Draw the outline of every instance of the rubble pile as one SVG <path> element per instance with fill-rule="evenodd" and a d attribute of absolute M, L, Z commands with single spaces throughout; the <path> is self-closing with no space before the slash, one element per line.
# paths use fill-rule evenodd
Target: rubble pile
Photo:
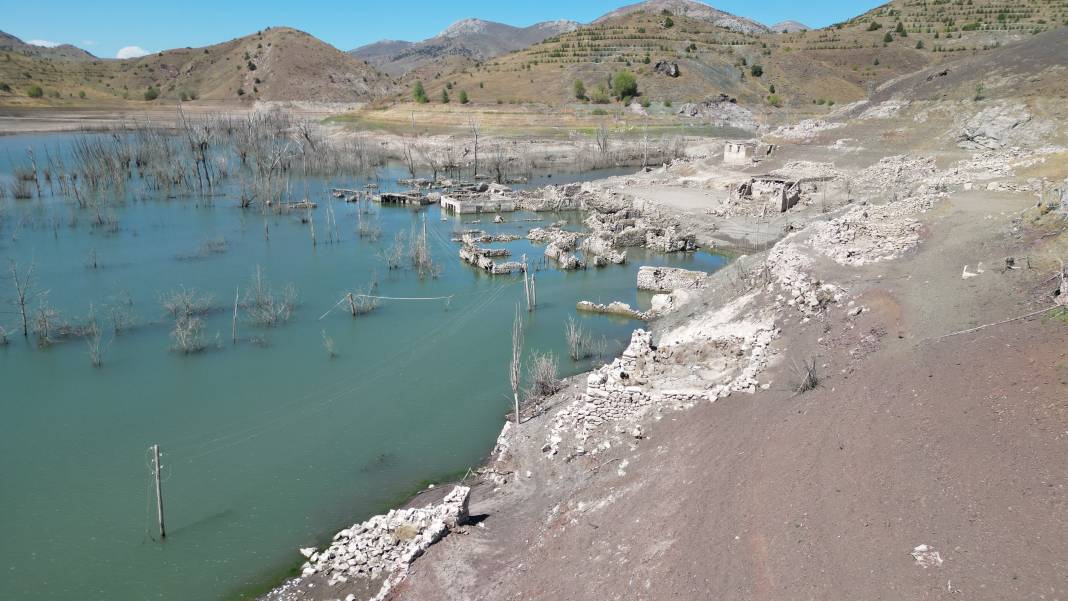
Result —
<path fill-rule="evenodd" d="M 903 155 L 893 155 L 882 159 L 859 173 L 852 179 L 857 190 L 868 192 L 878 192 L 910 190 L 937 172 L 935 161 L 932 157 Z"/>
<path fill-rule="evenodd" d="M 759 131 L 760 127 L 755 115 L 750 110 L 738 105 L 736 99 L 721 94 L 717 97 L 698 103 L 685 103 L 678 109 L 677 114 L 687 117 L 706 120 L 711 125 L 715 127 L 728 127 L 750 131 Z"/>
<path fill-rule="evenodd" d="M 930 208 L 942 194 L 925 191 L 920 194 L 878 206 L 855 206 L 839 218 L 813 224 L 813 234 L 808 241 L 817 251 L 841 264 L 856 266 L 891 259 L 912 248 L 919 242 L 919 232 L 921 225 L 916 216 Z"/>
<path fill-rule="evenodd" d="M 332 543 L 321 551 L 312 548 L 300 549 L 308 560 L 301 568 L 301 579 L 320 573 L 329 577 L 328 587 L 356 578 L 385 579 L 381 590 L 374 599 L 381 599 L 404 577 L 410 564 L 431 545 L 440 540 L 452 529 L 462 525 L 468 520 L 468 503 L 470 488 L 457 486 L 436 505 L 431 504 L 422 508 L 394 509 L 383 515 L 378 515 L 335 534 Z M 291 587 L 300 583 L 290 583 Z"/>
<path fill-rule="evenodd" d="M 796 309 L 805 317 L 813 316 L 823 311 L 826 305 L 832 302 L 839 303 L 843 295 L 843 291 L 835 285 L 822 282 L 809 275 L 813 262 L 795 243 L 783 241 L 776 245 L 770 252 L 765 262 L 766 271 L 773 283 L 778 285 L 783 294 L 776 299 Z"/>
<path fill-rule="evenodd" d="M 795 124 L 782 126 L 773 131 L 771 135 L 788 140 L 801 141 L 810 141 L 823 132 L 843 127 L 846 124 L 839 122 L 829 122 L 819 119 L 806 119 Z"/>
<path fill-rule="evenodd" d="M 549 185 L 533 190 L 527 190 L 519 191 L 515 196 L 516 207 L 522 210 L 538 212 L 545 211 L 585 210 L 589 199 L 593 196 L 592 192 L 584 190 L 582 185 L 577 182 L 564 185 Z"/>
<path fill-rule="evenodd" d="M 836 179 L 842 176 L 842 172 L 835 168 L 833 163 L 798 160 L 786 162 L 779 168 L 768 174 L 794 180 L 815 179 L 825 180 L 830 179 Z"/>

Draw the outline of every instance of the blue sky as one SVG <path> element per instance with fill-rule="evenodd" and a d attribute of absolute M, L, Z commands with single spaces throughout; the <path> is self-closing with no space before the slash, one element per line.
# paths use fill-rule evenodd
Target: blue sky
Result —
<path fill-rule="evenodd" d="M 101 57 L 114 57 L 124 47 L 127 55 L 137 53 L 132 48 L 154 51 L 178 47 L 207 45 L 239 37 L 271 25 L 286 25 L 304 30 L 344 51 L 382 38 L 416 40 L 430 37 L 460 18 L 475 17 L 517 25 L 528 25 L 542 20 L 571 19 L 586 22 L 633 0 L 539 0 L 535 2 L 508 0 L 366 0 L 311 2 L 268 0 L 253 2 L 187 0 L 176 2 L 65 0 L 0 0 L 0 29 L 26 40 L 76 44 Z M 720 9 L 769 24 L 791 18 L 817 28 L 857 15 L 884 2 L 867 0 L 825 0 L 803 3 L 792 0 L 718 0 L 710 3 Z"/>

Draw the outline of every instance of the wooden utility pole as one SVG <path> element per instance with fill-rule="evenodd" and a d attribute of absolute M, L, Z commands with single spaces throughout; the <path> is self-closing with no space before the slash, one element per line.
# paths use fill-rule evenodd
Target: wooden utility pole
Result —
<path fill-rule="evenodd" d="M 158 523 L 160 535 L 161 539 L 165 538 L 164 516 L 160 474 L 161 470 L 159 445 L 155 443 L 152 447 L 153 461 L 153 472 L 157 501 Z"/>
<path fill-rule="evenodd" d="M 237 320 L 238 314 L 239 292 L 239 286 L 235 288 L 235 296 L 233 308 L 232 327 L 232 344 L 236 344 L 237 340 Z"/>
<path fill-rule="evenodd" d="M 523 254 L 521 259 L 522 261 L 522 267 L 524 279 L 524 286 L 526 301 L 528 312 L 532 310 L 531 299 L 531 292 L 527 269 L 527 259 L 526 254 Z"/>
<path fill-rule="evenodd" d="M 530 279 L 531 299 L 532 307 L 536 309 L 536 275 L 532 274 Z"/>

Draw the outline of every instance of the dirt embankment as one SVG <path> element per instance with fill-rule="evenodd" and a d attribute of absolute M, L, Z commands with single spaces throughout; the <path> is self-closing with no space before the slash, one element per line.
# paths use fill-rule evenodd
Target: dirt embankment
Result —
<path fill-rule="evenodd" d="M 769 231 L 767 242 L 709 279 L 701 289 L 673 293 L 674 312 L 636 333 L 620 359 L 573 380 L 557 395 L 525 410 L 521 427 L 507 426 L 486 466 L 471 480 L 470 524 L 458 527 L 409 566 L 387 596 L 392 599 L 734 599 L 1063 598 L 1068 590 L 1068 513 L 1064 512 L 1068 470 L 1068 336 L 1054 257 L 1068 255 L 1064 206 L 1068 161 L 1052 133 L 1038 145 L 981 151 L 958 147 L 959 119 L 941 106 L 886 107 L 778 151 L 770 162 L 727 169 L 709 154 L 647 172 L 585 185 L 585 190 L 618 196 L 687 221 L 710 239 L 731 232 Z M 785 214 L 764 215 L 764 200 L 731 195 L 730 188 L 768 171 L 797 179 L 824 177 Z M 360 594 L 358 585 L 321 580 L 298 598 L 337 599 Z"/>

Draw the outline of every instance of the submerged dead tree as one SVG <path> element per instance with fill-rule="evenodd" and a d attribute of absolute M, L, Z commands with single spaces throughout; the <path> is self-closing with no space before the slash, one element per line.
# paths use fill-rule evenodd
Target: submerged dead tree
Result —
<path fill-rule="evenodd" d="M 16 307 L 21 319 L 23 336 L 28 338 L 29 332 L 29 322 L 27 306 L 29 299 L 33 297 L 35 263 L 31 263 L 25 272 L 20 274 L 18 264 L 13 259 L 9 259 L 9 271 L 13 287 L 16 295 L 14 300 Z"/>

